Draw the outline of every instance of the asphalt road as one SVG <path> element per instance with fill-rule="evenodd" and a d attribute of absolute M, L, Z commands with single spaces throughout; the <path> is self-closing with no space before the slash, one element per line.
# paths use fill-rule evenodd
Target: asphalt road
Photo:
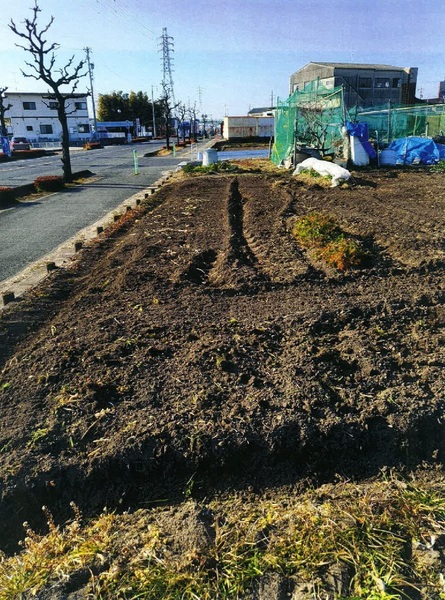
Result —
<path fill-rule="evenodd" d="M 175 168 L 179 163 L 190 158 L 190 150 L 184 150 L 175 157 L 144 157 L 143 154 L 156 149 L 156 143 L 127 146 L 112 146 L 87 152 L 75 151 L 72 155 L 73 172 L 88 169 L 95 174 L 94 178 L 83 185 L 43 197 L 33 202 L 21 202 L 12 208 L 0 210 L 0 281 L 11 277 L 76 234 L 80 230 L 103 217 L 132 195 L 154 183 L 165 172 Z M 38 175 L 62 173 L 60 155 L 38 159 L 31 159 L 0 165 L 0 185 L 16 186 L 32 182 Z M 137 150 L 140 174 L 134 175 L 133 150 Z"/>

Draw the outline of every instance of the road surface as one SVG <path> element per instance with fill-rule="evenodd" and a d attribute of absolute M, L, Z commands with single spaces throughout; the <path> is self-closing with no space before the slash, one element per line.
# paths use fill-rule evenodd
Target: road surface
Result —
<path fill-rule="evenodd" d="M 190 158 L 190 150 L 183 151 L 176 157 L 146 157 L 142 155 L 155 149 L 155 143 L 130 146 L 113 146 L 86 152 L 73 152 L 73 171 L 88 169 L 95 173 L 95 177 L 83 185 L 54 194 L 50 194 L 32 202 L 21 202 L 12 208 L 0 210 L 0 281 L 7 279 L 75 235 L 78 231 L 102 218 L 129 197 L 149 186 L 162 176 L 163 172 L 173 169 L 181 162 Z M 44 174 L 61 174 L 60 156 L 41 158 L 0 165 L 0 185 L 20 185 L 31 182 L 38 176 Z M 139 175 L 134 175 L 133 150 L 137 150 L 139 166 Z"/>

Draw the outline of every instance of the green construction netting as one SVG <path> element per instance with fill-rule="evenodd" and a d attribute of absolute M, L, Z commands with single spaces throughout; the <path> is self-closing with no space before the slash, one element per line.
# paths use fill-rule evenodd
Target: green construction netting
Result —
<path fill-rule="evenodd" d="M 322 149 L 323 153 L 334 152 L 335 146 L 342 143 L 341 129 L 344 122 L 343 95 L 342 87 L 332 88 L 326 88 L 318 82 L 312 82 L 301 91 L 296 91 L 284 101 L 278 100 L 275 121 L 275 140 L 271 159 L 277 164 L 291 156 L 294 149 L 294 142 L 301 147 L 312 147 Z"/>
<path fill-rule="evenodd" d="M 377 134 L 380 141 L 387 143 L 399 138 L 411 136 L 434 137 L 445 134 L 445 104 L 430 105 L 426 104 L 403 106 L 386 105 L 369 109 L 358 109 L 357 112 L 353 111 L 357 121 L 368 123 L 369 134 L 370 138 L 376 138 Z"/>
<path fill-rule="evenodd" d="M 368 123 L 369 138 L 378 139 L 381 144 L 388 144 L 395 139 L 411 136 L 422 136 L 433 137 L 445 135 L 445 104 L 430 105 L 426 104 L 403 106 L 391 104 L 364 109 L 354 107 L 347 111 L 343 105 L 342 87 L 328 89 L 316 81 L 309 83 L 302 91 L 296 91 L 284 101 L 278 100 L 275 115 L 275 140 L 271 158 L 276 165 L 293 155 L 295 142 L 297 147 L 310 147 L 319 149 L 324 154 L 338 154 L 343 143 L 341 130 L 345 120 Z"/>

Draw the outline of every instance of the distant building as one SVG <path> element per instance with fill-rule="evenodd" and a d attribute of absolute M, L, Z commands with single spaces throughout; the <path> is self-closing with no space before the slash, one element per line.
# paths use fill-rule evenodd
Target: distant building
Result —
<path fill-rule="evenodd" d="M 355 106 L 368 107 L 381 105 L 390 102 L 394 104 L 411 104 L 415 103 L 416 86 L 418 69 L 414 67 L 402 67 L 380 64 L 367 64 L 324 62 L 310 62 L 290 76 L 290 94 L 303 90 L 305 86 L 312 85 L 317 82 L 327 88 L 333 88 L 339 86 L 344 86 L 344 96 L 346 107 L 350 108 Z"/>
<path fill-rule="evenodd" d="M 223 132 L 223 136 L 225 140 L 236 139 L 263 138 L 271 138 L 274 134 L 274 117 L 266 116 L 228 116 L 224 117 Z"/>
<path fill-rule="evenodd" d="M 261 107 L 257 108 L 254 108 L 250 110 L 249 109 L 248 116 L 257 117 L 273 117 L 274 115 L 275 108 L 273 107 Z"/>
<path fill-rule="evenodd" d="M 442 100 L 443 101 L 445 101 L 445 81 L 440 81 L 439 84 L 438 98 Z"/>
<path fill-rule="evenodd" d="M 57 101 L 48 93 L 22 92 L 6 92 L 5 97 L 5 104 L 12 104 L 11 108 L 5 113 L 5 117 L 9 119 L 10 133 L 15 136 L 25 137 L 36 145 L 41 143 L 61 141 L 62 129 L 57 114 Z M 66 101 L 66 108 L 70 142 L 82 142 L 91 138 L 91 130 L 89 120 L 87 102 L 87 95 L 78 93 Z"/>

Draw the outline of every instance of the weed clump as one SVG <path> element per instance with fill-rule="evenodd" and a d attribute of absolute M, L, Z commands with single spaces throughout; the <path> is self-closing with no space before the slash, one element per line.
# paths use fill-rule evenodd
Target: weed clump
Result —
<path fill-rule="evenodd" d="M 433 165 L 430 169 L 431 172 L 436 173 L 445 173 L 445 160 L 440 160 L 437 164 Z"/>
<path fill-rule="evenodd" d="M 229 173 L 239 173 L 243 171 L 236 165 L 233 164 L 228 161 L 219 161 L 205 166 L 201 165 L 188 164 L 183 167 L 183 172 L 191 175 L 198 174 L 206 174 Z"/>
<path fill-rule="evenodd" d="M 362 266 L 367 258 L 367 254 L 356 240 L 347 237 L 336 222 L 331 216 L 318 213 L 312 213 L 299 218 L 295 223 L 293 230 L 293 235 L 304 248 L 314 250 L 316 258 L 323 260 L 326 264 L 341 271 L 345 271 L 351 268 Z"/>

